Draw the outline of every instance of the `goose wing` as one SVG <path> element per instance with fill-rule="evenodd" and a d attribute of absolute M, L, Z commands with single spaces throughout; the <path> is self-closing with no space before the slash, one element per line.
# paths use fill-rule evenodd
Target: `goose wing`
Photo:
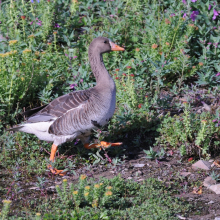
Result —
<path fill-rule="evenodd" d="M 42 107 L 40 107 L 38 113 L 36 108 L 35 112 L 30 110 L 26 113 L 25 111 L 24 115 L 26 115 L 30 116 L 27 121 L 27 123 L 31 123 L 44 122 L 53 121 L 63 116 L 69 112 L 70 111 L 79 108 L 81 108 L 86 104 L 90 97 L 90 94 L 88 90 L 78 90 L 80 91 L 75 91 L 71 93 L 61 96 L 57 98 L 51 102 L 42 109 Z M 33 114 L 30 113 L 34 112 L 33 113 Z"/>

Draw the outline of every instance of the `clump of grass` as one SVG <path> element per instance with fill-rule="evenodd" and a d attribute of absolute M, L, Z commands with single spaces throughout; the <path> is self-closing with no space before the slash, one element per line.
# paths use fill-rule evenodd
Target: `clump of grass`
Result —
<path fill-rule="evenodd" d="M 131 181 L 125 181 L 119 176 L 110 180 L 103 178 L 98 182 L 94 182 L 94 180 L 90 179 L 85 175 L 81 175 L 78 184 L 73 185 L 72 183 L 68 184 L 68 180 L 64 179 L 61 186 L 56 185 L 56 191 L 58 196 L 55 200 L 48 198 L 42 198 L 35 210 L 38 210 L 36 218 L 44 217 L 42 219 L 67 219 L 71 218 L 78 219 L 82 218 L 85 219 L 119 219 L 123 218 L 130 219 L 142 219 L 143 217 L 149 219 L 176 219 L 176 214 L 180 213 L 186 215 L 191 210 L 191 206 L 182 200 L 175 198 L 175 199 L 171 196 L 172 192 L 161 183 L 153 178 L 149 178 L 141 184 Z M 33 216 L 36 214 L 29 209 L 28 213 Z"/>
<path fill-rule="evenodd" d="M 193 154 L 198 156 L 209 157 L 215 151 L 219 151 L 219 143 L 218 139 L 220 130 L 220 127 L 215 124 L 214 116 L 208 112 L 204 112 L 201 114 L 197 114 L 189 111 L 189 107 L 185 103 L 185 109 L 183 114 L 177 115 L 173 117 L 167 115 L 163 118 L 162 122 L 157 131 L 160 132 L 160 136 L 157 139 L 157 143 L 155 144 L 160 144 L 162 146 L 167 147 L 168 145 L 172 147 L 178 147 L 182 156 L 187 155 L 189 156 Z"/>

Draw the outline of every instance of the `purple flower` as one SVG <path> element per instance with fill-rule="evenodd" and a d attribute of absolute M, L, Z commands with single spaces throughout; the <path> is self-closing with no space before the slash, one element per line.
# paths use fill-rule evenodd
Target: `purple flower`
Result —
<path fill-rule="evenodd" d="M 218 43 L 213 43 L 213 45 L 216 49 L 218 47 Z"/>
<path fill-rule="evenodd" d="M 216 119 L 215 119 L 211 122 L 216 122 L 218 120 Z"/>
<path fill-rule="evenodd" d="M 208 45 L 211 45 L 213 43 L 209 42 Z"/>
<path fill-rule="evenodd" d="M 186 0 L 182 0 L 183 3 L 186 4 L 187 4 Z"/>
<path fill-rule="evenodd" d="M 59 24 L 55 23 L 55 28 L 59 28 L 60 27 Z"/>
<path fill-rule="evenodd" d="M 74 145 L 78 144 L 79 140 L 80 139 L 76 139 L 76 142 L 75 140 Z"/>
<path fill-rule="evenodd" d="M 199 13 L 199 11 L 193 11 L 191 15 L 190 14 L 190 18 L 193 20 L 191 21 L 195 21 L 196 18 Z"/>
<path fill-rule="evenodd" d="M 191 0 L 191 2 L 196 2 L 198 0 Z"/>
<path fill-rule="evenodd" d="M 216 76 L 220 76 L 220 72 L 218 72 L 215 76 L 218 77 Z"/>
<path fill-rule="evenodd" d="M 83 79 L 82 80 L 81 78 L 80 83 L 83 83 Z"/>
<path fill-rule="evenodd" d="M 30 22 L 30 25 L 34 24 L 33 23 L 33 22 L 34 21 Z"/>
<path fill-rule="evenodd" d="M 74 56 L 73 59 L 77 58 L 77 56 Z"/>
<path fill-rule="evenodd" d="M 34 0 L 31 0 L 31 3 L 34 3 Z"/>
<path fill-rule="evenodd" d="M 36 23 L 40 26 L 42 26 L 42 21 L 37 18 L 35 19 L 39 22 Z"/>
<path fill-rule="evenodd" d="M 184 12 L 183 18 L 186 18 L 187 16 L 186 12 L 185 14 Z"/>
<path fill-rule="evenodd" d="M 214 9 L 213 8 L 213 12 L 214 14 L 212 19 L 215 20 L 218 15 L 219 15 L 217 11 Z"/>
<path fill-rule="evenodd" d="M 171 17 L 175 16 L 175 13 L 173 13 L 169 16 Z"/>
<path fill-rule="evenodd" d="M 36 0 L 38 4 L 40 1 L 40 0 Z"/>
<path fill-rule="evenodd" d="M 68 54 L 65 54 L 65 56 L 68 56 Z"/>
<path fill-rule="evenodd" d="M 77 88 L 77 84 L 70 84 L 70 90 L 71 88 L 74 92 L 75 88 L 76 86 Z"/>
<path fill-rule="evenodd" d="M 209 5 L 208 10 L 211 10 L 211 7 L 213 6 Z"/>

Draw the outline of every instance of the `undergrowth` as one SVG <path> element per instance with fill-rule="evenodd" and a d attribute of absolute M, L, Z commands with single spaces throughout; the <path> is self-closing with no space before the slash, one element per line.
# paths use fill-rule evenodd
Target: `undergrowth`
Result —
<path fill-rule="evenodd" d="M 21 214 L 17 219 L 75 219 L 75 220 L 80 219 L 126 219 L 177 219 L 176 215 L 181 213 L 185 215 L 192 209 L 191 205 L 187 204 L 184 200 L 171 197 L 172 191 L 157 180 L 152 178 L 148 179 L 141 184 L 131 181 L 125 181 L 119 176 L 110 180 L 106 179 L 101 179 L 98 183 L 91 179 L 87 179 L 86 175 L 81 175 L 78 184 L 73 185 L 72 183 L 68 184 L 68 180 L 64 178 L 61 185 L 56 185 L 56 191 L 58 195 L 58 199 L 55 200 L 51 197 L 42 198 L 31 202 L 33 206 L 32 210 L 21 210 L 23 214 Z M 10 200 L 3 200 L 4 206 L 1 216 L 5 220 L 9 212 Z M 14 219 L 12 216 L 12 218 L 8 217 L 7 219 Z"/>

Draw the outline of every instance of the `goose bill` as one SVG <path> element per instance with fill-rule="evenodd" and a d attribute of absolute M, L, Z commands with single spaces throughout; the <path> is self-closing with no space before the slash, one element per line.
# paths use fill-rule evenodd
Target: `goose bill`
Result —
<path fill-rule="evenodd" d="M 125 49 L 119 46 L 112 42 L 110 42 L 111 47 L 111 51 L 124 51 Z"/>

